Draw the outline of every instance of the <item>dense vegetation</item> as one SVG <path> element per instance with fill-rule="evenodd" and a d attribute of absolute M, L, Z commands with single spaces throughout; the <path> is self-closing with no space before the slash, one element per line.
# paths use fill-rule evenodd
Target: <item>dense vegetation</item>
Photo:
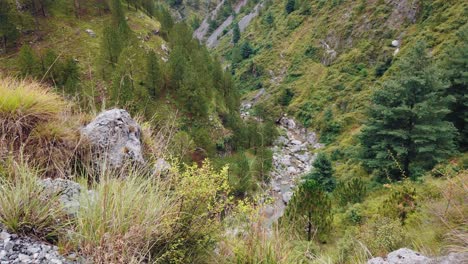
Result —
<path fill-rule="evenodd" d="M 210 33 L 232 15 L 235 22 L 223 34 L 218 47 L 211 51 L 191 36 L 202 20 L 220 1 L 84 0 L 8 0 L 0 2 L 0 141 L 0 223 L 12 232 L 35 237 L 59 245 L 62 252 L 77 252 L 98 263 L 137 263 L 148 261 L 159 263 L 359 263 L 402 247 L 410 247 L 430 256 L 467 251 L 467 126 L 468 6 L 463 0 L 441 1 L 252 0 L 236 15 L 234 9 L 239 2 L 226 0 L 214 18 L 208 20 Z M 316 156 L 312 170 L 301 178 L 283 216 L 269 227 L 264 227 L 263 204 L 274 157 L 271 149 L 278 135 L 275 122 L 286 113 L 295 118 L 301 127 L 316 131 L 324 146 Z M 101 110 L 114 107 L 125 108 L 142 123 L 144 152 L 148 166 L 96 172 L 90 166 L 90 146 L 80 140 L 78 130 Z M 54 195 L 46 194 L 38 182 L 43 177 L 75 179 L 86 190 L 79 201 L 84 205 L 72 218 Z M 238 21 L 259 2 L 263 4 L 258 16 L 242 33 Z M 167 175 L 153 175 L 150 168 L 161 156 L 171 162 L 172 168 Z M 240 118 L 240 104 L 243 99 L 255 103 L 247 118 Z M 260 90 L 265 92 L 253 101 Z"/>

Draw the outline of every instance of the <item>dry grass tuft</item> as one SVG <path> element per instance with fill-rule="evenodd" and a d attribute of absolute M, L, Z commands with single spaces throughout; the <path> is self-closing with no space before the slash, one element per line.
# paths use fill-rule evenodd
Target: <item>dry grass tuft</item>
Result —
<path fill-rule="evenodd" d="M 58 95 L 54 93 L 47 87 L 33 81 L 18 81 L 8 77 L 0 78 L 0 128 L 0 158 L 13 153 L 15 157 L 25 156 L 44 171 L 45 176 L 54 178 L 68 176 L 67 170 L 72 167 L 71 163 L 77 151 L 80 141 L 78 132 L 79 120 L 70 113 L 70 105 Z"/>

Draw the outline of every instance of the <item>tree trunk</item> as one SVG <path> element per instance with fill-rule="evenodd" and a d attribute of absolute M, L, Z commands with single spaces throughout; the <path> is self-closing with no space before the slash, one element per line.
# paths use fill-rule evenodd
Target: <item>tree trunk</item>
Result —
<path fill-rule="evenodd" d="M 308 233 L 308 241 L 311 241 L 312 235 L 312 227 L 311 214 L 309 211 L 308 216 L 308 225 L 307 229 Z"/>

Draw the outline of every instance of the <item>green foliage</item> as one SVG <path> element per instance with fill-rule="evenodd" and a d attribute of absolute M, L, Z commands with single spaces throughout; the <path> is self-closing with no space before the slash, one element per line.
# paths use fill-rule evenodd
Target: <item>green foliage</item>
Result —
<path fill-rule="evenodd" d="M 54 83 L 60 78 L 61 66 L 60 61 L 58 61 L 59 57 L 53 50 L 49 49 L 47 50 L 46 50 L 45 54 L 42 59 L 42 75 L 43 75 L 45 79 L 52 83 Z"/>
<path fill-rule="evenodd" d="M 103 57 L 104 63 L 104 69 L 106 69 L 108 65 L 115 67 L 119 57 L 124 45 L 123 42 L 122 37 L 114 26 L 109 25 L 104 28 L 101 41 L 101 49 L 100 53 Z M 108 73 L 105 73 L 103 69 L 103 77 L 105 78 Z"/>
<path fill-rule="evenodd" d="M 6 53 L 7 51 L 7 47 L 9 43 L 13 43 L 17 40 L 19 36 L 19 32 L 14 21 L 15 15 L 13 9 L 8 1 L 1 1 L 0 4 L 0 43 L 2 44 L 3 52 Z"/>
<path fill-rule="evenodd" d="M 452 100 L 452 96 L 444 97 L 444 85 L 439 78 L 440 74 L 434 66 L 426 52 L 426 45 L 420 42 L 410 50 L 409 54 L 401 59 L 398 64 L 399 71 L 383 83 L 383 87 L 375 92 L 373 97 L 368 120 L 360 137 L 363 148 L 363 160 L 366 167 L 376 171 L 380 178 L 387 176 L 391 179 L 401 179 L 403 175 L 410 177 L 417 176 L 420 169 L 428 169 L 454 152 L 454 142 L 455 130 L 452 124 L 443 120 L 448 112 L 447 104 Z"/>
<path fill-rule="evenodd" d="M 238 42 L 240 38 L 240 29 L 238 23 L 234 23 L 233 30 L 232 42 L 235 44 L 238 43 Z"/>
<path fill-rule="evenodd" d="M 367 193 L 367 189 L 364 183 L 361 179 L 357 178 L 352 179 L 345 182 L 341 180 L 337 185 L 334 194 L 338 201 L 341 206 L 346 206 L 349 202 L 350 204 L 361 203 L 364 199 Z"/>
<path fill-rule="evenodd" d="M 158 5 L 156 9 L 156 16 L 161 24 L 161 28 L 160 30 L 162 35 L 166 37 L 167 37 L 174 24 L 174 22 L 170 13 L 163 5 Z"/>
<path fill-rule="evenodd" d="M 458 144 L 462 150 L 466 150 L 468 145 L 468 92 L 468 71 L 467 73 L 468 65 L 468 26 L 464 26 L 457 32 L 457 44 L 450 46 L 442 64 L 442 67 L 444 71 L 444 78 L 448 80 L 449 86 L 446 91 L 446 96 L 453 96 L 455 100 L 449 105 L 450 112 L 447 116 L 447 120 L 453 123 L 458 130 L 459 134 L 458 139 Z"/>
<path fill-rule="evenodd" d="M 120 0 L 111 0 L 111 12 L 112 14 L 111 19 L 112 25 L 123 39 L 129 35 L 130 31 L 130 29 L 127 23 L 123 9 Z"/>
<path fill-rule="evenodd" d="M 334 171 L 331 163 L 328 157 L 323 153 L 319 153 L 316 159 L 313 164 L 313 171 L 304 177 L 308 180 L 312 180 L 326 192 L 331 192 L 335 189 L 336 185 L 336 181 L 333 175 Z"/>
<path fill-rule="evenodd" d="M 270 12 L 268 12 L 265 17 L 264 21 L 269 25 L 270 25 L 270 26 L 274 24 L 274 17 L 272 13 Z"/>
<path fill-rule="evenodd" d="M 40 68 L 38 67 L 40 66 L 37 58 L 32 49 L 29 45 L 26 44 L 21 47 L 18 58 L 18 64 L 21 74 L 23 77 L 30 76 L 35 77 L 38 73 Z"/>
<path fill-rule="evenodd" d="M 229 171 L 229 181 L 231 186 L 233 190 L 233 194 L 238 197 L 245 197 L 247 194 L 255 189 L 255 183 L 252 172 L 251 168 L 251 164 L 245 152 L 241 152 L 235 156 L 235 159 Z"/>
<path fill-rule="evenodd" d="M 294 96 L 294 92 L 291 89 L 287 88 L 285 89 L 284 89 L 279 99 L 279 103 L 283 106 L 288 106 L 292 100 Z"/>
<path fill-rule="evenodd" d="M 287 14 L 289 14 L 296 10 L 295 9 L 296 1 L 294 0 L 287 0 L 285 7 L 285 10 Z"/>
<path fill-rule="evenodd" d="M 254 52 L 254 51 L 252 47 L 248 41 L 245 41 L 240 47 L 240 52 L 242 59 L 246 59 L 250 57 Z"/>
<path fill-rule="evenodd" d="M 360 236 L 364 243 L 370 251 L 372 255 L 384 255 L 405 245 L 405 235 L 404 230 L 401 224 L 398 220 L 393 220 L 389 218 L 385 217 L 376 217 L 372 219 L 362 227 L 360 232 Z"/>
<path fill-rule="evenodd" d="M 285 216 L 285 220 L 291 226 L 302 232 L 306 229 L 307 235 L 307 240 L 311 241 L 313 237 L 323 241 L 330 229 L 332 220 L 331 203 L 327 194 L 323 191 L 322 187 L 313 180 L 306 179 L 295 192 L 286 210 Z"/>
<path fill-rule="evenodd" d="M 163 83 L 163 76 L 161 71 L 161 67 L 156 56 L 156 54 L 154 51 L 150 51 L 146 56 L 146 78 L 145 85 L 147 89 L 149 94 L 152 98 L 156 98 L 160 96 L 160 93 L 162 89 Z"/>
<path fill-rule="evenodd" d="M 340 132 L 341 128 L 340 124 L 336 121 L 334 120 L 333 113 L 331 109 L 327 109 L 324 114 L 323 123 L 323 124 L 320 130 L 320 141 L 326 144 L 333 142 L 333 141 Z"/>
<path fill-rule="evenodd" d="M 400 219 L 401 223 L 405 224 L 406 219 L 416 210 L 417 206 L 417 197 L 416 188 L 412 187 L 410 182 L 407 180 L 401 184 L 395 185 L 391 185 L 390 188 L 392 188 L 390 196 L 385 200 L 383 205 L 382 210 L 384 214 L 390 217 Z"/>

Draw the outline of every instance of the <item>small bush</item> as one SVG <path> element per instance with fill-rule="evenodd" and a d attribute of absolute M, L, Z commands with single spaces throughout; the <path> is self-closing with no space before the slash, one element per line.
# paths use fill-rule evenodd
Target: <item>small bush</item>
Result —
<path fill-rule="evenodd" d="M 378 217 L 372 219 L 361 228 L 360 236 L 362 240 L 367 247 L 373 255 L 385 255 L 390 252 L 404 246 L 405 239 L 404 230 L 400 222 L 400 221 L 391 219 L 386 217 Z"/>
<path fill-rule="evenodd" d="M 362 202 L 364 200 L 367 190 L 365 185 L 363 181 L 357 177 L 346 182 L 339 182 L 336 189 L 334 193 L 340 205 L 344 206 L 349 203 L 353 204 Z"/>

